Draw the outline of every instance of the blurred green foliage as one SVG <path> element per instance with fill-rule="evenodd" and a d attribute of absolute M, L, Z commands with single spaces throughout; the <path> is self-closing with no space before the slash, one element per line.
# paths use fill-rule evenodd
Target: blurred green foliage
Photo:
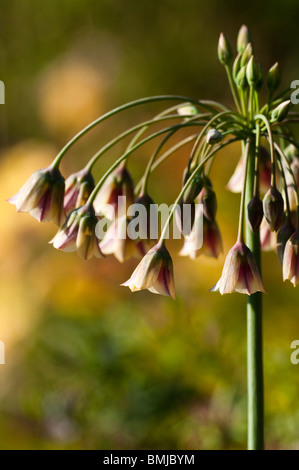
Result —
<path fill-rule="evenodd" d="M 245 297 L 238 295 L 222 297 L 207 292 L 219 277 L 224 257 L 217 261 L 199 259 L 194 262 L 178 259 L 173 251 L 178 298 L 176 302 L 146 293 L 132 294 L 117 286 L 126 279 L 136 264 L 133 260 L 121 267 L 111 259 L 83 263 L 74 255 L 56 252 L 46 244 L 53 234 L 53 227 L 40 226 L 1 204 L 2 217 L 6 222 L 1 229 L 1 338 L 7 343 L 7 364 L 0 369 L 0 448 L 5 449 L 27 448 L 140 449 L 226 449 L 246 448 L 246 340 Z M 295 0 L 264 2 L 169 0 L 147 2 L 115 0 L 21 0 L 11 0 L 1 3 L 0 38 L 0 78 L 6 85 L 6 104 L 0 108 L 0 129 L 2 165 L 1 201 L 10 196 L 38 165 L 44 166 L 75 131 L 101 112 L 130 100 L 151 94 L 176 93 L 231 102 L 228 87 L 224 87 L 224 73 L 215 55 L 220 30 L 233 42 L 241 24 L 246 22 L 252 31 L 258 58 L 267 69 L 278 59 L 283 72 L 283 86 L 287 85 L 299 75 L 297 21 L 299 5 Z M 298 291 L 282 282 L 279 262 L 274 254 L 264 254 L 265 284 L 269 295 L 265 296 L 264 336 L 265 354 L 266 439 L 267 448 L 298 448 L 298 367 L 290 363 L 290 342 L 299 337 L 298 308 Z M 226 252 L 235 240 L 239 199 L 223 189 L 237 161 L 239 150 L 235 147 L 217 161 L 212 176 L 219 196 L 219 218 Z M 65 173 L 78 169 L 104 140 L 134 119 L 127 116 L 97 131 L 72 150 L 64 165 Z M 170 199 L 177 193 L 178 186 L 165 187 L 165 169 L 151 188 L 157 200 Z M 187 156 L 183 154 L 167 168 L 177 184 Z M 144 153 L 133 168 L 135 179 L 143 169 L 148 156 Z M 146 117 L 141 110 L 136 110 L 134 118 Z M 80 94 L 80 108 L 73 107 Z M 67 94 L 77 81 L 79 86 Z"/>

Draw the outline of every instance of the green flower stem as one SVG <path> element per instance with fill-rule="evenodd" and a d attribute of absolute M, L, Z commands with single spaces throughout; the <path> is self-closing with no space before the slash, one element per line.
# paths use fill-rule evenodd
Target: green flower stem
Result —
<path fill-rule="evenodd" d="M 170 113 L 174 111 L 176 111 L 181 107 L 185 105 L 188 105 L 190 103 L 181 103 L 166 109 L 157 115 L 156 115 L 154 119 L 158 119 L 169 114 Z M 146 125 L 137 132 L 137 133 L 130 142 L 126 150 L 128 150 L 136 144 L 139 139 L 149 127 L 150 126 Z M 206 114 L 198 113 L 198 117 L 202 118 L 210 116 L 210 114 Z M 184 116 L 177 114 L 178 118 L 183 117 L 185 117 Z"/>
<path fill-rule="evenodd" d="M 244 153 L 244 178 L 242 194 L 241 193 L 240 210 L 239 221 L 238 234 L 237 238 L 238 242 L 243 242 L 244 240 L 244 235 L 245 213 L 245 195 L 247 183 L 248 166 L 249 158 L 249 150 L 250 142 L 248 139 L 247 142 L 243 143 Z"/>
<path fill-rule="evenodd" d="M 247 367 L 248 389 L 248 450 L 262 450 L 264 447 L 264 402 L 263 379 L 263 364 L 262 341 L 262 292 L 257 292 L 248 296 L 247 307 Z M 246 207 L 253 196 L 254 188 L 255 160 L 255 140 L 251 139 L 249 143 L 248 156 L 248 165 L 246 181 L 246 191 L 245 195 Z M 246 244 L 252 252 L 257 263 L 260 273 L 261 271 L 261 251 L 259 230 L 255 233 L 253 233 L 247 220 L 246 227 Z"/>
<path fill-rule="evenodd" d="M 170 156 L 183 146 L 186 145 L 191 142 L 197 138 L 197 134 L 190 136 L 174 145 L 161 155 L 159 159 L 155 161 L 151 167 L 150 172 L 150 173 Z M 141 190 L 145 176 L 144 174 L 136 185 L 135 190 L 135 195 L 139 194 Z"/>
<path fill-rule="evenodd" d="M 97 194 L 105 181 L 116 168 L 124 161 L 128 158 L 128 156 L 143 145 L 155 138 L 165 133 L 170 132 L 175 129 L 179 130 L 186 127 L 195 126 L 202 126 L 202 123 L 190 122 L 184 122 L 186 123 L 181 123 L 177 125 L 162 129 L 152 134 L 136 144 L 136 145 L 127 151 L 118 159 L 114 163 L 106 172 L 99 181 L 90 195 L 86 203 L 87 207 L 92 205 Z"/>
<path fill-rule="evenodd" d="M 260 126 L 257 122 L 256 127 L 256 131 L 255 150 L 255 165 L 254 184 L 254 195 L 255 197 L 259 197 L 259 156 L 260 136 Z"/>
<path fill-rule="evenodd" d="M 213 110 L 215 112 L 214 107 L 225 110 L 229 109 L 228 108 L 214 101 L 210 101 L 206 100 L 202 101 L 197 100 L 183 96 L 175 95 L 163 95 L 159 96 L 148 97 L 136 100 L 125 104 L 112 110 L 101 116 L 92 122 L 83 129 L 72 138 L 62 149 L 54 160 L 52 166 L 57 169 L 63 157 L 68 150 L 73 145 L 90 130 L 105 120 L 118 113 L 136 106 L 149 103 L 163 101 L 174 101 L 178 100 L 178 101 L 191 103 L 209 111 Z"/>
<path fill-rule="evenodd" d="M 237 139 L 232 139 L 218 146 L 211 151 L 199 164 L 194 170 L 182 188 L 174 203 L 167 219 L 164 225 L 159 241 L 160 244 L 164 243 L 167 235 L 168 229 L 178 205 L 182 197 L 188 188 L 191 183 L 193 179 L 196 175 L 209 160 L 220 150 L 227 145 L 231 144 L 233 141 L 240 140 L 236 138 Z"/>
<path fill-rule="evenodd" d="M 230 67 L 227 65 L 225 65 L 225 68 L 227 75 L 230 87 L 233 97 L 235 104 L 239 113 L 241 113 L 240 104 L 238 96 L 236 92 Z"/>
<path fill-rule="evenodd" d="M 271 164 L 272 167 L 271 172 L 271 186 L 276 187 L 276 176 L 275 163 L 274 144 L 272 132 L 270 124 L 267 118 L 262 114 L 257 114 L 255 117 L 255 121 L 262 120 L 266 127 L 269 139 L 270 148 Z"/>
<path fill-rule="evenodd" d="M 144 127 L 148 127 L 153 124 L 159 123 L 167 120 L 174 119 L 178 119 L 181 117 L 177 115 L 168 115 L 158 119 L 156 118 L 152 120 L 141 123 L 127 130 L 109 142 L 103 147 L 95 153 L 86 166 L 86 170 L 91 171 L 93 167 L 100 157 L 115 145 L 123 139 L 137 130 L 144 129 Z M 127 151 L 135 146 L 130 145 Z M 193 121 L 198 118 L 197 116 L 193 118 Z M 205 125 L 204 121 L 201 125 Z"/>

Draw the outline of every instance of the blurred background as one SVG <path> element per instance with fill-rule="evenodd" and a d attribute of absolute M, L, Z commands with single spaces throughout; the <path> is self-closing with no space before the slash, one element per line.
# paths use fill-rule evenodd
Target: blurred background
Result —
<path fill-rule="evenodd" d="M 164 0 L 147 2 L 114 0 L 12 0 L 1 3 L 0 28 L 0 78 L 6 85 L 6 104 L 0 107 L 1 196 L 0 293 L 0 338 L 6 345 L 6 364 L 0 366 L 0 449 L 246 449 L 246 336 L 245 295 L 222 296 L 207 292 L 220 276 L 225 256 L 216 261 L 202 257 L 192 261 L 178 256 L 180 242 L 168 244 L 174 261 L 177 301 L 143 292 L 134 294 L 118 285 L 127 279 L 136 265 L 136 259 L 120 265 L 113 257 L 85 262 L 75 255 L 55 251 L 48 243 L 55 233 L 55 227 L 49 224 L 39 224 L 27 214 L 18 214 L 5 200 L 17 191 L 34 170 L 48 165 L 58 151 L 77 131 L 99 115 L 116 106 L 147 95 L 182 94 L 196 98 L 217 99 L 232 104 L 223 69 L 217 59 L 218 36 L 222 30 L 234 45 L 239 26 L 246 23 L 252 31 L 257 57 L 267 70 L 278 59 L 283 72 L 283 89 L 299 76 L 298 47 L 298 25 L 299 5 L 297 1 L 246 2 L 211 0 Z M 280 265 L 276 253 L 264 253 L 264 281 L 268 295 L 264 296 L 264 343 L 266 416 L 265 427 L 267 449 L 299 449 L 298 424 L 299 367 L 290 363 L 291 342 L 299 338 L 298 291 L 288 283 L 283 284 Z M 161 105 L 151 105 L 120 116 L 91 132 L 67 154 L 61 167 L 65 176 L 83 167 L 99 146 L 130 125 L 161 110 Z M 213 168 L 212 176 L 219 200 L 218 221 L 222 232 L 226 254 L 236 238 L 239 197 L 228 192 L 225 186 L 240 156 L 238 145 L 221 154 Z M 156 202 L 172 202 L 178 191 L 189 151 L 187 147 L 163 165 L 150 184 L 150 192 Z M 146 146 L 129 165 L 136 182 L 140 177 L 152 149 Z M 118 154 L 112 152 L 96 166 L 95 177 L 99 176 Z"/>

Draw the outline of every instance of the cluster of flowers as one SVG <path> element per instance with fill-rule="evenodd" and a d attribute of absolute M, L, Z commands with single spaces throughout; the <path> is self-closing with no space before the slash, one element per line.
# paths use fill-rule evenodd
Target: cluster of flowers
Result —
<path fill-rule="evenodd" d="M 299 117 L 294 113 L 289 113 L 291 102 L 285 99 L 289 90 L 275 97 L 274 93 L 279 85 L 279 70 L 277 62 L 269 71 L 267 77 L 268 101 L 262 108 L 259 103 L 259 92 L 263 83 L 263 75 L 261 67 L 255 59 L 250 34 L 245 25 L 239 31 L 237 46 L 238 53 L 234 63 L 231 47 L 222 33 L 218 45 L 218 57 L 227 72 L 237 111 L 214 101 L 202 101 L 176 96 L 165 96 L 142 99 L 114 110 L 89 125 L 68 143 L 48 168 L 35 172 L 15 196 L 9 200 L 22 212 L 28 212 L 39 221 L 52 221 L 60 227 L 52 242 L 55 248 L 65 251 L 76 251 L 84 259 L 112 254 L 121 262 L 132 256 L 143 256 L 129 280 L 123 284 L 133 291 L 147 289 L 155 293 L 175 297 L 172 259 L 165 245 L 165 234 L 175 214 L 184 236 L 184 245 L 180 253 L 193 259 L 201 254 L 217 258 L 222 251 L 222 240 L 216 219 L 217 201 L 210 176 L 210 172 L 215 154 L 231 142 L 242 141 L 242 156 L 228 185 L 229 190 L 242 193 L 238 235 L 237 242 L 228 253 L 220 279 L 212 290 L 225 294 L 235 291 L 249 295 L 258 291 L 265 291 L 254 255 L 244 242 L 245 220 L 253 233 L 260 233 L 261 246 L 265 249 L 277 247 L 278 255 L 283 267 L 283 280 L 288 279 L 296 286 L 299 276 L 299 233 L 298 229 L 299 145 L 295 142 L 288 124 Z M 183 177 L 182 187 L 174 206 L 191 205 L 191 219 L 190 229 L 187 233 L 178 213 L 171 211 L 158 241 L 149 239 L 147 225 L 144 239 L 133 240 L 128 237 L 117 237 L 121 230 L 125 232 L 129 220 L 126 208 L 135 202 L 142 205 L 148 210 L 153 201 L 146 190 L 150 174 L 158 165 L 179 148 L 192 141 L 194 144 Z M 160 100 L 178 100 L 180 104 L 166 109 L 152 120 L 140 124 L 125 132 L 101 149 L 91 160 L 84 169 L 72 175 L 65 181 L 59 170 L 61 160 L 68 148 L 93 127 L 112 115 L 136 105 Z M 127 166 L 129 155 L 150 140 L 166 133 L 166 135 L 153 154 L 140 184 L 135 187 Z M 91 171 L 98 158 L 116 143 L 134 132 L 134 137 L 127 149 L 105 174 L 96 185 Z M 157 161 L 157 156 L 168 139 L 180 129 L 189 129 L 201 125 L 201 131 L 190 136 L 167 150 Z M 114 207 L 114 217 L 103 240 L 99 241 L 96 236 L 96 226 L 99 218 L 104 216 L 107 205 Z M 152 124 L 160 123 L 174 118 L 180 122 L 141 139 Z M 245 202 L 247 185 L 254 187 L 249 201 Z M 199 222 L 201 209 L 203 213 L 203 234 L 198 233 L 202 228 Z M 204 236 L 202 245 L 199 249 L 197 240 L 200 235 Z M 118 202 L 121 195 L 126 207 L 119 207 Z M 262 138 L 266 142 L 270 152 L 261 143 Z"/>

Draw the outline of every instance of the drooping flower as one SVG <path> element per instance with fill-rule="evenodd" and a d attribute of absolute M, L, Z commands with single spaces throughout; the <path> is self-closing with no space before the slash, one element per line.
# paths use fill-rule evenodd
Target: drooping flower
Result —
<path fill-rule="evenodd" d="M 277 253 L 280 261 L 282 264 L 283 260 L 284 252 L 286 244 L 289 239 L 295 231 L 296 230 L 290 218 L 288 217 L 285 222 L 280 229 L 277 234 Z"/>
<path fill-rule="evenodd" d="M 95 199 L 94 204 L 95 211 L 97 215 L 103 214 L 109 218 L 112 218 L 108 206 L 112 206 L 115 218 L 118 213 L 125 214 L 128 207 L 134 203 L 134 188 L 133 181 L 128 170 L 126 168 L 124 164 L 121 164 L 107 179 L 98 193 Z"/>
<path fill-rule="evenodd" d="M 84 205 L 87 201 L 87 200 L 95 186 L 93 177 L 90 171 L 84 169 L 70 175 L 66 180 L 65 185 L 64 208 L 67 213 Z"/>
<path fill-rule="evenodd" d="M 182 256 L 188 256 L 192 259 L 194 259 L 202 254 L 209 257 L 218 258 L 219 254 L 222 253 L 223 248 L 222 243 L 222 239 L 218 225 L 216 221 L 207 219 L 203 213 L 202 215 L 202 207 L 199 203 L 196 207 L 196 212 L 194 224 L 191 233 L 185 237 L 184 244 L 179 254 Z"/>
<path fill-rule="evenodd" d="M 298 284 L 299 280 L 299 232 L 297 229 L 296 232 L 290 237 L 285 246 L 283 257 L 283 280 L 289 280 L 293 283 L 294 287 Z"/>
<path fill-rule="evenodd" d="M 103 256 L 99 246 L 95 231 L 98 220 L 92 207 L 83 206 L 83 207 L 74 210 L 70 213 L 61 229 L 57 233 L 54 238 L 50 241 L 56 249 L 68 252 L 72 252 L 77 251 L 79 256 L 86 260 L 94 256 L 99 258 Z"/>
<path fill-rule="evenodd" d="M 20 190 L 7 201 L 15 205 L 18 212 L 28 212 L 40 222 L 47 222 L 52 221 L 60 227 L 64 217 L 63 203 L 65 183 L 64 179 L 58 168 L 54 168 L 50 166 L 44 169 L 38 170 L 34 172 Z"/>
<path fill-rule="evenodd" d="M 127 228 L 129 221 L 126 215 L 115 218 L 108 228 L 106 233 L 104 237 L 100 243 L 100 248 L 103 254 L 108 255 L 112 254 L 119 260 L 117 261 L 123 262 L 127 259 L 134 257 L 139 258 L 144 255 L 146 251 L 144 242 L 140 240 L 135 240 L 129 237 L 127 233 Z"/>
<path fill-rule="evenodd" d="M 164 243 L 159 243 L 150 249 L 142 259 L 134 271 L 129 280 L 122 284 L 122 285 L 130 288 L 132 292 L 147 289 L 151 292 L 158 294 L 169 296 L 175 298 L 174 282 L 173 277 L 173 266 L 171 257 Z"/>
<path fill-rule="evenodd" d="M 238 241 L 230 250 L 226 258 L 221 277 L 216 284 L 211 290 L 214 291 L 219 291 L 221 295 L 236 292 L 250 295 L 258 291 L 265 292 L 256 261 L 250 249 L 246 246 L 244 242 L 240 242 Z"/>

